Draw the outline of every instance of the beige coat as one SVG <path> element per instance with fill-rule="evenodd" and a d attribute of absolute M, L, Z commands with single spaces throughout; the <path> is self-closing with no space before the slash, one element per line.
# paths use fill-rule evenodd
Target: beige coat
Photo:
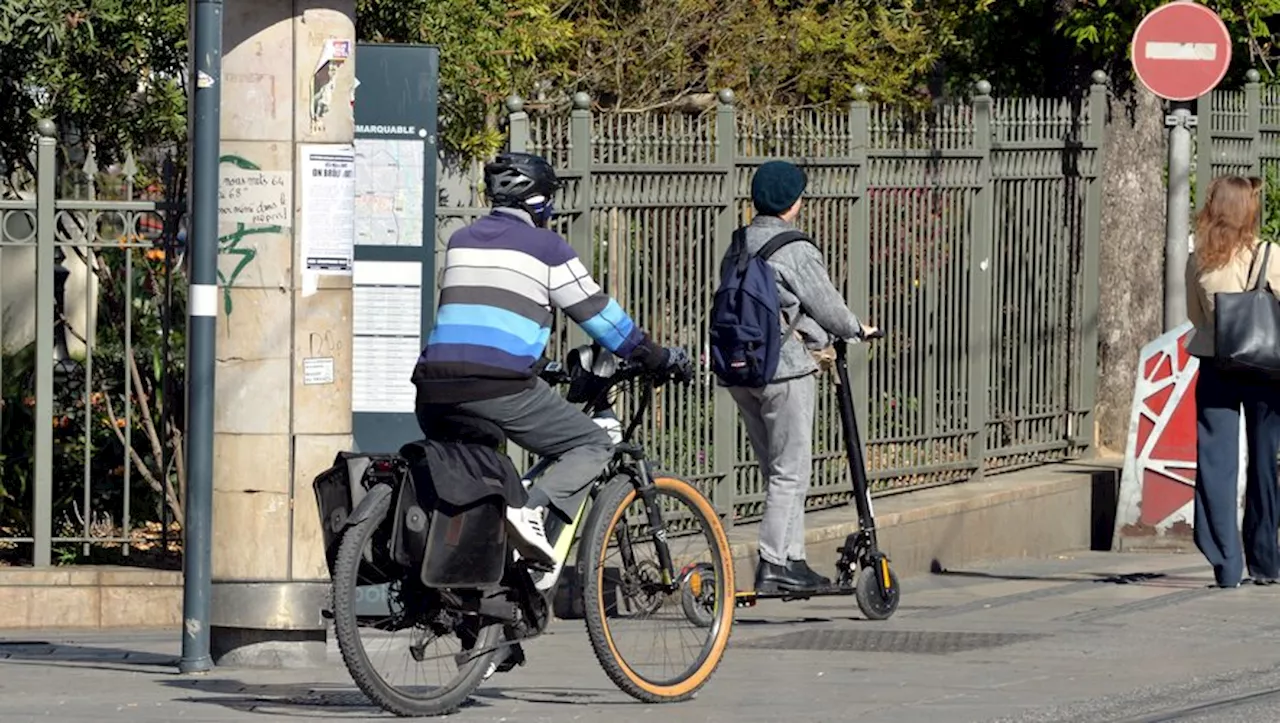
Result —
<path fill-rule="evenodd" d="M 1194 253 L 1190 255 L 1186 268 L 1187 311 L 1189 319 L 1195 327 L 1187 345 L 1187 352 L 1195 357 L 1212 358 L 1215 350 L 1214 295 L 1220 292 L 1239 292 L 1251 287 L 1256 282 L 1264 250 L 1259 240 L 1252 249 L 1243 250 L 1223 267 L 1202 273 L 1198 269 Z M 1280 244 L 1273 245 L 1268 262 L 1267 277 L 1273 291 L 1280 299 Z"/>

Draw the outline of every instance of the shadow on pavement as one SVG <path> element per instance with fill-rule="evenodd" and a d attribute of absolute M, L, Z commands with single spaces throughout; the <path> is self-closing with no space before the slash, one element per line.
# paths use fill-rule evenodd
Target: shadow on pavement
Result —
<path fill-rule="evenodd" d="M 946 569 L 936 559 L 931 562 L 931 574 L 942 577 L 1013 581 L 1078 583 L 1087 582 L 1103 583 L 1125 585 L 1153 583 L 1158 586 L 1183 586 L 1188 583 L 1201 582 L 1199 577 L 1186 577 L 1193 573 L 1206 573 L 1207 565 L 1198 565 L 1157 572 L 1135 572 L 1131 573 L 1101 572 L 1081 572 L 1064 575 L 1030 575 L 1008 574 L 980 571 L 952 570 Z"/>
<path fill-rule="evenodd" d="M 385 719 L 389 716 L 352 685 L 330 684 L 253 684 L 230 678 L 210 679 L 179 679 L 162 681 L 162 685 L 190 692 L 180 702 L 213 705 L 244 713 L 301 718 L 309 720 L 328 718 L 358 719 L 367 717 Z M 463 706 L 463 710 L 490 707 L 489 701 L 509 701 L 533 704 L 562 705 L 632 705 L 637 703 L 613 690 L 565 689 L 538 687 L 504 687 L 500 685 L 482 685 Z"/>
<path fill-rule="evenodd" d="M 0 665 L 9 664 L 37 665 L 70 668 L 90 668 L 111 671 L 144 672 L 159 674 L 176 672 L 179 657 L 168 654 L 131 650 L 114 647 L 105 647 L 55 643 L 32 640 L 0 640 Z"/>
<path fill-rule="evenodd" d="M 179 698 L 181 702 L 215 705 L 239 712 L 298 717 L 309 719 L 332 717 L 383 717 L 387 715 L 351 685 L 290 683 L 276 684 L 252 684 L 229 678 L 211 678 L 189 679 L 162 680 L 162 685 L 190 692 L 187 697 Z"/>

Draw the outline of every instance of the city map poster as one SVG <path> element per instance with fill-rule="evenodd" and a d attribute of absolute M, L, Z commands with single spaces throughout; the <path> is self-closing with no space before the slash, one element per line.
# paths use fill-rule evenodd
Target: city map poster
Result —
<path fill-rule="evenodd" d="M 386 246 L 423 247 L 424 199 L 425 143 L 419 139 L 389 139 L 359 138 L 355 140 L 356 197 L 355 243 L 364 246 Z"/>

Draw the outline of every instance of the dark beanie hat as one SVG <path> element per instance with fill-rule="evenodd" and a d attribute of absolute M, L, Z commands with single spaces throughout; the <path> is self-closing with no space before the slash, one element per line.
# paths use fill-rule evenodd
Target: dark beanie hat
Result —
<path fill-rule="evenodd" d="M 757 211 L 763 214 L 775 216 L 787 211 L 805 191 L 807 184 L 807 178 L 803 170 L 793 164 L 783 161 L 770 161 L 760 165 L 753 178 L 751 188 L 752 201 Z"/>

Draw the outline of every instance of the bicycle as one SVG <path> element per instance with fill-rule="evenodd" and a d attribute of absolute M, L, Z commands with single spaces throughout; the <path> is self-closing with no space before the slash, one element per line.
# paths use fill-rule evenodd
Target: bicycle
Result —
<path fill-rule="evenodd" d="M 315 481 L 331 563 L 334 629 L 344 661 L 359 689 L 385 710 L 403 716 L 443 715 L 455 711 L 492 675 L 525 663 L 522 643 L 544 633 L 551 616 L 551 599 L 580 526 L 576 564 L 585 579 L 580 598 L 590 643 L 600 665 L 617 687 L 639 701 L 653 703 L 682 701 L 693 697 L 709 680 L 723 657 L 732 629 L 734 580 L 728 540 L 715 508 L 691 483 L 660 472 L 634 438 L 659 386 L 667 381 L 644 368 L 582 346 L 568 354 L 567 365 L 551 362 L 539 374 L 548 384 L 569 386 L 568 400 L 578 404 L 615 439 L 614 456 L 568 525 L 550 513 L 545 529 L 557 556 L 554 568 L 542 571 L 522 560 L 506 540 L 500 583 L 483 588 L 428 586 L 416 566 L 406 565 L 401 540 L 408 530 L 421 539 L 433 525 L 449 522 L 439 511 L 427 513 L 431 520 L 409 519 L 415 512 L 392 513 L 405 507 L 394 504 L 411 463 L 404 448 L 396 455 L 339 455 L 341 461 Z M 686 622 L 682 605 L 689 579 L 680 573 L 693 564 L 711 572 L 716 600 L 693 630 L 708 634 L 690 662 L 674 674 L 653 676 L 623 655 L 618 647 L 626 616 L 664 615 L 668 621 Z M 458 670 L 445 684 L 426 690 L 394 686 L 376 671 L 359 631 L 370 628 L 384 634 L 407 630 L 419 633 L 407 650 L 416 663 L 453 660 Z M 357 610 L 359 591 L 370 586 L 386 586 L 386 615 Z M 612 402 L 630 385 L 636 408 L 623 432 Z M 453 635 L 459 641 L 459 652 L 427 658 L 426 645 Z M 683 540 L 703 543 L 691 553 L 673 554 L 672 542 Z M 525 474 L 526 488 L 551 462 L 543 459 Z M 695 522 L 703 524 L 702 536 L 677 534 Z M 350 502 L 337 491 L 346 473 Z M 667 502 L 683 503 L 687 511 L 676 515 Z M 605 565 L 610 551 L 618 553 L 620 565 Z M 359 484 L 350 484 L 350 472 L 358 468 Z M 657 560 L 639 559 L 649 547 Z M 634 502 L 641 508 L 633 516 L 626 513 Z M 343 504 L 354 508 L 347 516 Z"/>

